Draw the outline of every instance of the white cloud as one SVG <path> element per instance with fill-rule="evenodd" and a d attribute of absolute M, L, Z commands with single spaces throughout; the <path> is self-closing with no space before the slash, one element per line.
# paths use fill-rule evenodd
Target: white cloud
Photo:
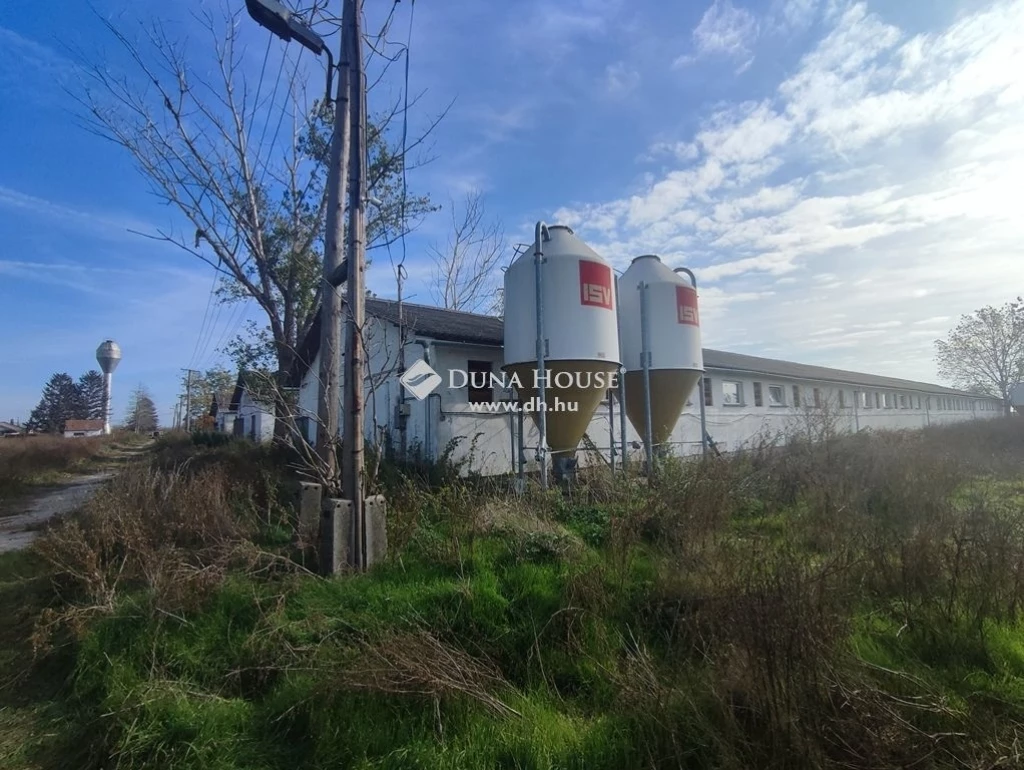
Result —
<path fill-rule="evenodd" d="M 880 367 L 897 376 L 935 378 L 930 339 L 940 336 L 958 314 L 1007 299 L 1007 276 L 1020 270 L 1019 244 L 1024 238 L 1024 221 L 1018 211 L 1024 192 L 1024 92 L 1017 73 L 1024 71 L 1024 2 L 997 2 L 961 18 L 947 28 L 911 35 L 874 14 L 862 3 L 835 2 L 823 15 L 821 36 L 774 92 L 757 99 L 716 107 L 690 135 L 663 136 L 649 147 L 644 161 L 668 161 L 670 168 L 641 181 L 624 197 L 562 209 L 560 218 L 575 221 L 579 234 L 616 262 L 651 251 L 695 269 L 705 295 L 720 305 L 719 292 L 747 297 L 772 289 L 776 294 L 732 307 L 728 329 L 708 325 L 709 344 L 725 347 L 743 342 L 774 346 L 790 357 L 852 368 Z M 742 11 L 716 3 L 705 16 L 703 51 L 726 53 L 746 45 L 757 26 L 738 21 Z M 814 2 L 778 6 L 780 17 L 796 21 L 819 17 Z M 816 335 L 808 345 L 809 326 L 840 330 Z M 743 317 L 750 321 L 747 334 L 731 336 Z M 839 315 L 844 324 L 815 322 Z M 841 358 L 826 350 L 847 350 Z"/>
<path fill-rule="evenodd" d="M 765 24 L 766 31 L 776 34 L 785 34 L 804 30 L 812 24 L 816 17 L 819 9 L 820 0 L 774 0 L 769 10 Z"/>
<path fill-rule="evenodd" d="M 622 97 L 634 91 L 640 85 L 640 74 L 634 69 L 625 63 L 620 61 L 607 66 L 605 71 L 603 84 L 605 93 L 612 97 Z"/>
<path fill-rule="evenodd" d="M 120 240 L 131 239 L 137 242 L 141 236 L 129 231 L 152 233 L 157 229 L 151 224 L 125 213 L 90 210 L 52 201 L 0 185 L 0 208 L 17 210 L 23 216 L 44 222 L 47 228 L 60 228 L 88 233 L 109 240 Z"/>
<path fill-rule="evenodd" d="M 707 56 L 723 56 L 746 60 L 743 70 L 750 65 L 750 48 L 758 35 L 758 26 L 755 17 L 747 10 L 735 7 L 730 0 L 715 0 L 705 12 L 692 34 L 695 53 L 678 57 L 672 66 L 685 66 Z"/>

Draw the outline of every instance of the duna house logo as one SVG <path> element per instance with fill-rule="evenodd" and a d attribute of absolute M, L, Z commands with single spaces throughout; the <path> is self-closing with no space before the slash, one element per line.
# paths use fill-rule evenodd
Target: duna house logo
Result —
<path fill-rule="evenodd" d="M 440 385 L 443 379 L 431 366 L 421 359 L 419 359 L 409 367 L 399 380 L 408 392 L 419 400 L 423 400 Z"/>

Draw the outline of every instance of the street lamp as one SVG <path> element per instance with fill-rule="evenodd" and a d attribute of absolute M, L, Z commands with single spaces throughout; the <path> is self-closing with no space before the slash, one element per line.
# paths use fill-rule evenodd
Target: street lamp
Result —
<path fill-rule="evenodd" d="M 250 16 L 261 26 L 267 29 L 276 36 L 287 42 L 294 40 L 314 53 L 319 55 L 326 52 L 328 59 L 327 101 L 330 101 L 331 81 L 334 68 L 333 56 L 322 38 L 278 0 L 246 0 L 246 6 Z"/>
<path fill-rule="evenodd" d="M 282 4 L 274 0 L 246 0 L 246 7 L 251 17 L 259 24 L 286 41 L 295 40 L 318 55 L 325 50 L 325 45 L 322 39 Z"/>

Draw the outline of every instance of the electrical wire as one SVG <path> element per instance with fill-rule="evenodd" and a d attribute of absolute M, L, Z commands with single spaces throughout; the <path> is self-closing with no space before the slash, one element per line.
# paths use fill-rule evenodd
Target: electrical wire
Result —
<path fill-rule="evenodd" d="M 409 84 L 410 62 L 410 54 L 415 5 L 415 0 L 411 0 L 409 22 L 405 52 L 404 84 L 403 93 L 402 149 L 401 163 L 402 167 L 402 194 L 400 204 L 400 226 L 401 249 L 402 256 L 399 265 L 403 267 L 407 256 L 406 234 L 407 198 L 408 191 L 406 158 L 408 134 Z"/>
<path fill-rule="evenodd" d="M 259 100 L 263 85 L 265 72 L 269 56 L 271 45 L 275 36 L 273 35 L 267 35 L 267 45 L 263 59 L 255 98 L 253 104 L 253 117 L 259 107 Z M 253 120 L 249 125 L 245 139 L 246 147 L 248 147 L 251 137 L 252 126 L 255 121 Z"/>
<path fill-rule="evenodd" d="M 276 144 L 280 129 L 285 115 L 287 111 L 283 105 L 282 107 L 274 134 L 268 149 L 268 153 L 273 153 L 273 149 Z M 294 83 L 300 62 L 300 58 L 296 56 L 295 63 L 289 83 Z M 258 186 L 262 186 L 268 166 L 265 162 Z"/>
<path fill-rule="evenodd" d="M 268 112 L 273 109 L 280 84 L 281 76 L 287 62 L 287 51 L 282 56 L 277 75 L 275 79 L 275 85 L 270 99 Z M 269 119 L 264 121 L 263 127 L 258 144 L 256 145 L 257 157 L 263 157 L 262 150 L 267 130 L 270 122 Z M 264 170 L 267 164 L 264 162 Z"/>
<path fill-rule="evenodd" d="M 207 323 L 209 319 L 209 314 L 216 287 L 218 275 L 215 271 L 214 279 L 209 292 L 206 307 L 203 318 L 191 358 L 190 357 L 188 368 L 192 368 L 195 364 L 199 353 L 200 344 L 207 329 Z"/>

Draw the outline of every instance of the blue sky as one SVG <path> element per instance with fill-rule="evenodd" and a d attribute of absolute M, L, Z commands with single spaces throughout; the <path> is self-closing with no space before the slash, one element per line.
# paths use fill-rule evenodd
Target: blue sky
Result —
<path fill-rule="evenodd" d="M 669 2 L 662 0 L 523 0 L 514 4 L 421 0 L 414 7 L 410 90 L 427 92 L 410 118 L 413 133 L 454 98 L 454 106 L 432 139 L 432 162 L 410 174 L 410 187 L 442 201 L 479 188 L 513 242 L 528 240 L 534 220 L 567 224 L 620 268 L 643 252 L 695 269 L 700 282 L 706 346 L 934 382 L 933 344 L 963 312 L 1013 299 L 1024 278 L 1024 80 L 1024 2 L 851 2 L 844 0 Z M 69 45 L 116 69 L 125 64 L 89 9 L 59 0 L 43 0 L 0 8 L 0 363 L 0 419 L 27 417 L 50 373 L 64 369 L 75 376 L 94 366 L 94 348 L 107 336 L 119 340 L 125 357 L 115 377 L 115 418 L 123 415 L 131 387 L 144 382 L 169 422 L 182 368 L 218 362 L 217 346 L 259 313 L 253 308 L 208 306 L 213 270 L 185 252 L 131 233 L 183 225 L 177 213 L 156 201 L 122 150 L 80 129 L 62 86 L 76 82 Z M 179 34 L 200 73 L 210 58 L 187 11 L 211 3 L 100 0 L 95 7 L 125 25 L 160 17 Z M 429 218 L 407 244 L 412 301 L 430 302 L 428 245 L 446 238 L 446 211 Z M 267 46 L 266 32 L 248 23 L 241 32 L 246 65 L 257 78 Z M 394 280 L 385 255 L 377 255 L 367 279 L 381 296 L 394 296 Z M 371 110 L 402 93 L 397 68 L 370 97 Z M 391 39 L 403 43 L 409 19 L 409 0 L 397 8 Z M 268 69 L 301 52 L 274 42 Z M 391 3 L 368 3 L 369 28 L 376 28 Z M 318 90 L 322 72 L 309 54 L 300 63 Z"/>

